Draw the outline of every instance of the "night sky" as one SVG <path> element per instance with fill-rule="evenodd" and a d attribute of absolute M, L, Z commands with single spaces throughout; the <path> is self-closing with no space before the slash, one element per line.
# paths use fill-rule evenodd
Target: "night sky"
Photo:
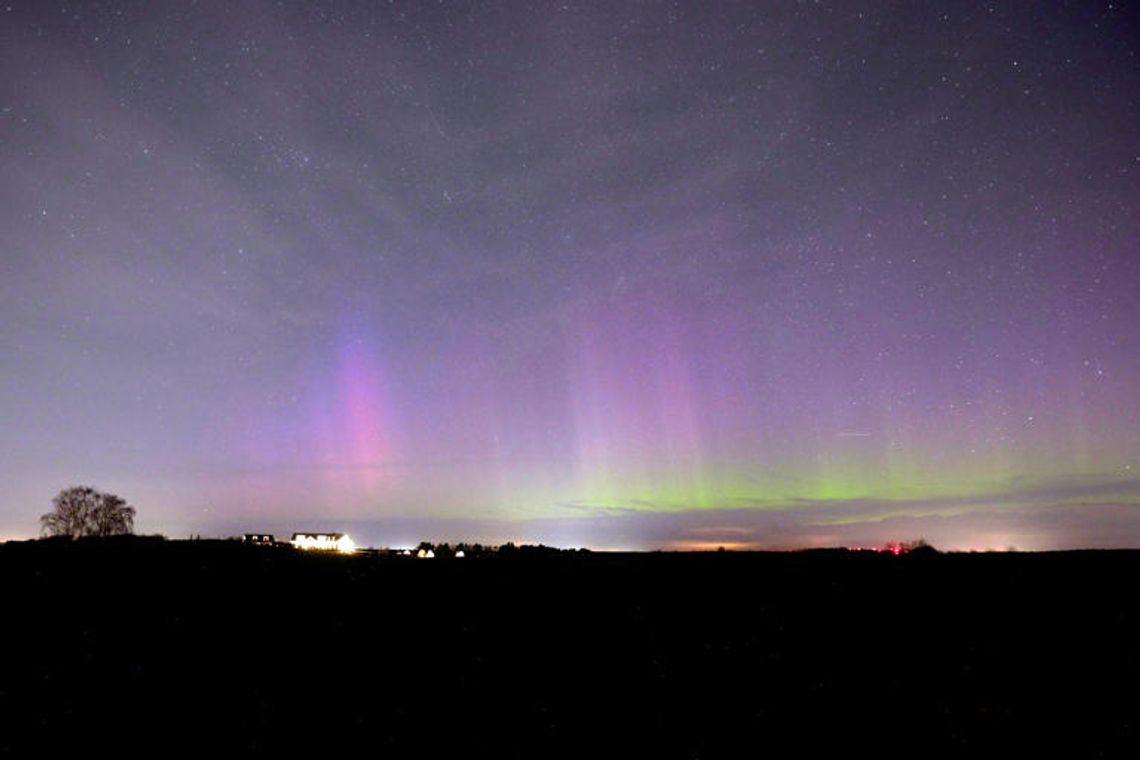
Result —
<path fill-rule="evenodd" d="M 0 539 L 33 536 L 60 488 L 85 483 L 120 494 L 138 509 L 137 531 L 175 536 L 347 529 L 360 544 L 401 545 L 426 540 L 520 541 L 614 549 L 868 545 L 924 537 L 939 548 L 1140 546 L 1140 27 L 1135 6 L 1119 3 L 493 3 L 33 2 L 0 6 Z"/>

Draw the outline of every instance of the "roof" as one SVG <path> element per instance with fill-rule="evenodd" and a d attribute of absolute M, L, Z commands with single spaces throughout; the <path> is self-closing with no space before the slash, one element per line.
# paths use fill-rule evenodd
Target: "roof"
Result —
<path fill-rule="evenodd" d="M 346 535 L 341 532 L 297 532 L 292 535 L 292 540 L 296 540 L 299 537 L 321 537 L 330 538 L 338 540 Z"/>

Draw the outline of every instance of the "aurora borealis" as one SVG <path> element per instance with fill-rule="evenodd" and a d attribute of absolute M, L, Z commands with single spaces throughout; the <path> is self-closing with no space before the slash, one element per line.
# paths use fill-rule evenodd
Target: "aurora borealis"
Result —
<path fill-rule="evenodd" d="M 347 529 L 360 544 L 399 545 L 420 540 L 536 541 L 603 548 L 779 547 L 868 544 L 923 536 L 940 548 L 1140 546 L 1140 90 L 1136 9 L 1108 3 L 810 3 L 122 3 L 14 2 L 0 8 L 0 475 L 0 538 L 30 536 L 60 488 L 84 482 L 125 496 L 138 510 L 137 529 L 174 535 Z"/>

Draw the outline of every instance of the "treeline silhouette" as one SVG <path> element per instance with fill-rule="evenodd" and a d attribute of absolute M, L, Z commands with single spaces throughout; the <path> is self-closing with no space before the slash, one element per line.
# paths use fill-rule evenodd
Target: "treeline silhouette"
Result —
<path fill-rule="evenodd" d="M 53 510 L 40 518 L 42 533 L 46 536 L 76 538 L 92 536 L 113 536 L 133 533 L 133 522 L 136 510 L 118 495 L 104 492 L 89 486 L 74 486 L 62 490 L 53 500 Z"/>

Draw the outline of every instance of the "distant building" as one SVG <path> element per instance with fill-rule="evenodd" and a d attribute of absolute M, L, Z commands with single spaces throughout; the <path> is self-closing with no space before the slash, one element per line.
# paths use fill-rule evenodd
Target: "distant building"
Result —
<path fill-rule="evenodd" d="M 260 545 L 275 545 L 275 538 L 273 534 L 265 534 L 248 533 L 243 534 L 242 541 L 245 543 Z"/>
<path fill-rule="evenodd" d="M 294 533 L 290 542 L 295 548 L 304 550 L 333 551 L 344 553 L 351 553 L 355 548 L 354 542 L 345 533 L 310 533 Z"/>

